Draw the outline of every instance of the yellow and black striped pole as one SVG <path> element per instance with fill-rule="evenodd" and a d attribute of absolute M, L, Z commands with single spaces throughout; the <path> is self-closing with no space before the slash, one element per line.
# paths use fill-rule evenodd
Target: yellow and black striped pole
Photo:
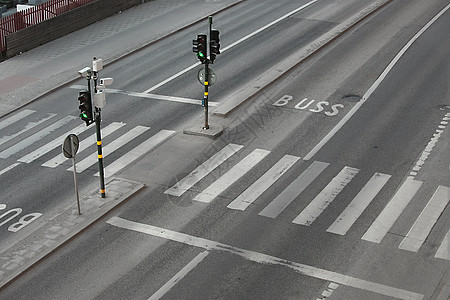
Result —
<path fill-rule="evenodd" d="M 98 160 L 99 167 L 100 181 L 100 187 L 101 197 L 104 198 L 106 197 L 105 190 L 104 170 L 103 163 L 102 147 L 101 132 L 100 128 L 101 118 L 101 109 L 96 107 L 95 108 L 95 112 L 96 134 L 97 138 Z M 94 96 L 97 91 L 97 85 L 98 73 L 93 71 L 94 75 Z"/>

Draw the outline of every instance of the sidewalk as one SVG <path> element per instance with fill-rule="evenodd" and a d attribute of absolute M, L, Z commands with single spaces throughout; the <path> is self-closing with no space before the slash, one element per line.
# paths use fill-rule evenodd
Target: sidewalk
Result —
<path fill-rule="evenodd" d="M 79 78 L 77 71 L 91 64 L 93 56 L 102 58 L 105 64 L 111 63 L 155 41 L 193 24 L 244 0 L 153 0 L 98 22 L 61 38 L 0 63 L 0 117 L 5 115 L 70 82 Z M 76 208 L 72 205 L 45 222 L 36 221 L 35 227 L 11 245 L 3 245 L 0 255 L 0 291 L 17 277 L 77 235 L 115 207 L 144 188 L 144 184 L 114 177 L 106 185 L 106 198 L 102 200 L 97 187 L 86 195 L 80 195 L 82 214 L 78 216 Z"/>
<path fill-rule="evenodd" d="M 149 2 L 142 4 L 77 31 L 0 63 L 0 116 L 3 116 L 79 77 L 77 71 L 91 64 L 93 57 L 101 57 L 106 65 L 140 49 L 181 29 L 190 26 L 200 20 L 206 20 L 209 15 L 213 15 L 220 11 L 245 0 L 154 0 Z"/>

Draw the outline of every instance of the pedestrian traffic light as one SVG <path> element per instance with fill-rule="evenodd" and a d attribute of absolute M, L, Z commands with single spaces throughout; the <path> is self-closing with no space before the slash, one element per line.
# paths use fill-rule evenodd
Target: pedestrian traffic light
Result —
<path fill-rule="evenodd" d="M 93 119 L 92 102 L 90 93 L 86 90 L 81 90 L 83 91 L 79 91 L 79 95 L 78 98 L 80 105 L 79 104 L 80 114 L 80 118 L 84 121 L 85 121 L 87 126 L 93 123 Z"/>
<path fill-rule="evenodd" d="M 216 55 L 220 54 L 220 41 L 219 34 L 220 34 L 219 30 L 215 29 L 212 29 L 211 31 L 210 42 L 210 60 L 212 64 L 215 59 Z"/>
<path fill-rule="evenodd" d="M 207 45 L 207 36 L 204 34 L 198 34 L 196 40 L 193 40 L 193 52 L 197 53 L 197 58 L 201 61 L 202 65 L 205 61 L 207 57 L 206 49 Z"/>

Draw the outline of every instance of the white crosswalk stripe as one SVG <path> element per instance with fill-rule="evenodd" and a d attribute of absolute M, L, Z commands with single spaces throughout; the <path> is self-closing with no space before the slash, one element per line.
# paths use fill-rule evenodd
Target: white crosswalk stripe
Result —
<path fill-rule="evenodd" d="M 290 155 L 286 155 L 280 160 L 270 169 L 241 194 L 233 201 L 226 207 L 237 210 L 244 210 L 251 204 L 266 190 L 273 184 L 296 162 L 301 158 L 299 157 Z"/>
<path fill-rule="evenodd" d="M 335 221 L 326 231 L 329 232 L 341 235 L 345 235 L 346 233 L 367 207 L 391 177 L 390 175 L 379 173 L 375 173 L 373 176 L 353 200 Z"/>
<path fill-rule="evenodd" d="M 417 252 L 420 248 L 431 231 L 436 222 L 449 202 L 450 189 L 446 187 L 440 186 L 438 188 L 423 210 L 411 229 L 401 243 L 398 249 L 409 250 L 407 251 Z"/>
<path fill-rule="evenodd" d="M 15 163 L 2 170 L 0 170 L 0 175 L 1 175 L 9 171 L 19 165 L 21 164 L 19 163 Z"/>
<path fill-rule="evenodd" d="M 237 164 L 232 168 L 225 174 L 217 180 L 201 193 L 194 198 L 193 200 L 205 203 L 209 203 L 222 193 L 227 188 L 243 176 L 249 171 L 270 153 L 270 151 L 260 149 L 256 149 Z"/>
<path fill-rule="evenodd" d="M 353 178 L 359 171 L 358 169 L 349 167 L 345 167 L 341 171 L 316 197 L 293 221 L 293 223 L 308 226 L 321 214 L 336 197 L 343 189 Z"/>
<path fill-rule="evenodd" d="M 380 243 L 381 241 L 393 225 L 414 196 L 420 188 L 422 186 L 422 182 L 418 181 L 408 178 L 402 185 L 381 213 L 369 228 L 363 236 L 362 239 L 368 241 L 376 243 Z"/>
<path fill-rule="evenodd" d="M 1 152 L 0 153 L 0 158 L 7 158 L 31 145 L 40 140 L 44 137 L 50 134 L 57 129 L 68 123 L 77 117 L 71 116 L 67 116 L 55 122 L 43 129 L 29 137 L 22 140 L 18 143 Z"/>
<path fill-rule="evenodd" d="M 223 148 L 206 161 L 185 177 L 179 181 L 172 187 L 165 191 L 165 194 L 176 196 L 181 196 L 203 178 L 215 169 L 229 158 L 243 147 L 242 145 L 229 144 Z"/>
<path fill-rule="evenodd" d="M 55 168 L 68 160 L 62 153 L 59 153 L 58 155 L 41 165 L 42 166 L 46 167 Z M 102 136 L 102 138 L 104 138 L 127 124 L 123 123 L 113 122 L 101 130 Z M 78 154 L 82 153 L 85 150 L 90 146 L 94 144 L 95 144 L 96 139 L 96 135 L 95 133 L 90 136 L 80 141 L 79 145 Z M 84 126 L 86 125 L 81 125 Z"/>
<path fill-rule="evenodd" d="M 0 129 L 2 129 L 24 118 L 35 112 L 34 110 L 30 110 L 26 109 L 22 111 L 21 111 L 14 115 L 0 122 Z"/>
<path fill-rule="evenodd" d="M 450 260 L 450 230 L 449 230 L 446 235 L 440 246 L 437 251 L 435 255 L 435 258 Z"/>
<path fill-rule="evenodd" d="M 299 195 L 322 173 L 329 164 L 324 162 L 315 161 L 295 180 L 267 206 L 259 213 L 259 215 L 272 218 L 275 218 Z"/>
<path fill-rule="evenodd" d="M 19 159 L 18 160 L 18 161 L 26 163 L 30 163 L 46 154 L 62 144 L 65 138 L 71 133 L 77 135 L 87 130 L 89 128 L 83 124 L 62 135 L 50 142 L 41 147 L 26 155 Z"/>
<path fill-rule="evenodd" d="M 121 170 L 125 167 L 141 157 L 145 154 L 151 151 L 159 145 L 168 139 L 177 132 L 174 131 L 166 130 L 162 130 L 156 134 L 119 158 L 113 162 L 104 169 L 105 177 L 109 177 L 115 174 Z M 99 177 L 99 172 L 94 175 Z"/>
<path fill-rule="evenodd" d="M 132 140 L 146 131 L 150 129 L 149 127 L 141 126 L 137 126 L 132 129 L 116 139 L 107 145 L 103 147 L 102 151 L 104 157 L 107 155 L 112 153 Z M 98 158 L 97 152 L 90 155 L 81 161 L 76 165 L 77 173 L 80 173 L 87 169 L 93 165 L 97 162 Z M 73 167 L 69 167 L 68 171 L 73 171 Z"/>
<path fill-rule="evenodd" d="M 27 131 L 32 129 L 39 125 L 56 116 L 56 114 L 48 114 L 47 117 L 43 118 L 40 119 L 34 122 L 30 122 L 21 130 L 13 134 L 8 136 L 4 136 L 0 138 L 0 145 L 2 145 L 7 142 L 24 133 Z"/>

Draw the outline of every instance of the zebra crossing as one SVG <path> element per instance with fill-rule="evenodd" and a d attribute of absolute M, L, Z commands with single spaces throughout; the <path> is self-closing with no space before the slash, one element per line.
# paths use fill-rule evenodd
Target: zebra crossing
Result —
<path fill-rule="evenodd" d="M 399 187 L 381 212 L 365 232 L 361 239 L 373 243 L 380 243 L 425 183 L 408 177 Z M 443 186 L 432 187 L 435 191 L 417 219 L 398 247 L 399 249 L 417 253 L 424 243 L 447 206 L 450 200 L 450 188 Z M 325 232 L 341 236 L 346 235 L 355 223 L 385 186 L 392 179 L 392 175 L 376 172 L 367 181 L 348 205 L 328 228 Z M 328 183 L 322 190 L 317 191 L 313 200 L 293 219 L 291 223 L 307 227 L 313 224 L 353 179 L 357 177 L 360 170 L 349 166 L 344 166 Z M 314 161 L 300 174 L 267 205 L 257 214 L 262 217 L 276 218 L 288 207 L 294 205 L 295 200 L 322 175 L 331 176 L 327 172 L 331 163 Z M 237 182 L 246 174 L 251 174 L 252 170 L 265 159 L 269 157 L 271 152 L 263 149 L 256 149 L 230 167 L 228 171 L 196 195 L 192 200 L 209 204 L 228 188 Z M 241 211 L 245 210 L 282 177 L 286 174 L 288 170 L 300 161 L 300 157 L 285 155 L 276 162 L 262 175 L 227 205 L 228 209 Z M 181 180 L 164 192 L 168 195 L 179 197 L 196 185 L 206 176 L 223 165 L 228 160 L 242 150 L 244 146 L 233 144 L 228 144 Z M 450 260 L 449 247 L 449 231 L 435 253 L 435 258 Z"/>
<path fill-rule="evenodd" d="M 16 162 L 0 170 L 0 175 L 4 174 L 23 163 L 29 164 L 35 162 L 39 159 L 43 159 L 41 166 L 48 168 L 56 168 L 63 165 L 68 159 L 58 150 L 57 155 L 51 156 L 52 152 L 56 153 L 55 149 L 60 149 L 62 143 L 68 134 L 84 135 L 81 139 L 77 156 L 83 158 L 77 164 L 77 172 L 81 173 L 89 168 L 97 162 L 97 153 L 89 152 L 96 140 L 96 133 L 85 136 L 87 131 L 91 128 L 77 122 L 78 118 L 73 116 L 58 117 L 57 114 L 41 114 L 33 110 L 25 109 L 1 121 L 0 128 L 4 135 L 0 137 L 0 162 L 17 157 Z M 119 150 L 123 152 L 126 144 L 150 131 L 150 127 L 143 126 L 127 127 L 125 123 L 119 122 L 113 122 L 102 128 L 102 139 L 114 136 L 114 140 L 108 141 L 103 148 L 104 158 Z M 105 167 L 105 176 L 110 177 L 158 146 L 173 136 L 176 131 L 162 130 L 147 139 L 138 146 L 124 153 L 121 157 Z M 69 167 L 67 171 L 73 171 L 73 167 Z M 41 146 L 34 146 L 38 144 L 44 144 Z"/>

